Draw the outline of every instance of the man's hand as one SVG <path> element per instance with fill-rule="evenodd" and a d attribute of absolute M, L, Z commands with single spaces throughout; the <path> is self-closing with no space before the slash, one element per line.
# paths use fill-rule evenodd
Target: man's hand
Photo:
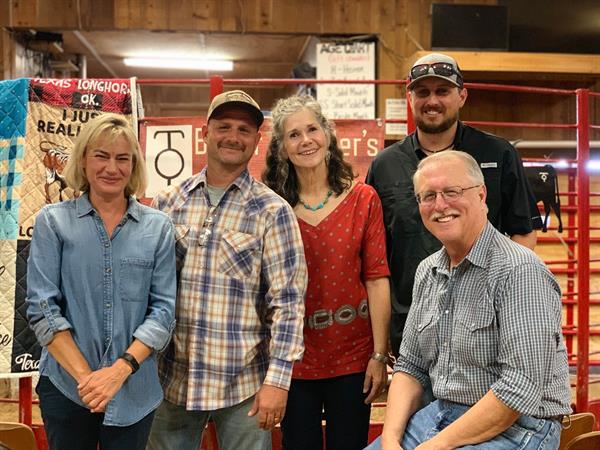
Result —
<path fill-rule="evenodd" d="M 384 391 L 387 385 L 387 365 L 384 363 L 370 358 L 366 371 L 363 389 L 363 393 L 370 392 L 365 400 L 365 404 L 370 404 L 378 395 Z"/>
<path fill-rule="evenodd" d="M 247 416 L 254 416 L 258 413 L 259 427 L 263 429 L 271 429 L 282 420 L 284 415 L 288 396 L 288 391 L 284 389 L 269 385 L 263 384 L 255 396 L 253 404 Z"/>
<path fill-rule="evenodd" d="M 82 379 L 78 386 L 78 392 L 80 397 L 93 413 L 100 412 L 104 412 L 107 404 L 116 394 L 120 389 L 127 378 L 131 373 L 131 369 L 124 361 L 119 359 L 112 366 L 102 368 L 92 372 L 87 376 Z"/>

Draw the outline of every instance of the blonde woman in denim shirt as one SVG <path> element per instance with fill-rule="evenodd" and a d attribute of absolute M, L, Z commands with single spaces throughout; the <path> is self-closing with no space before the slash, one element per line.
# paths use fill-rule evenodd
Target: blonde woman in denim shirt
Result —
<path fill-rule="evenodd" d="M 42 415 L 51 450 L 95 450 L 99 444 L 100 449 L 144 449 L 155 411 L 163 396 L 158 377 L 155 354 L 167 345 L 173 328 L 176 286 L 174 242 L 171 222 L 165 214 L 140 204 L 134 197 L 142 195 L 146 186 L 145 164 L 132 129 L 123 117 L 105 113 L 89 123 L 78 138 L 64 173 L 67 183 L 82 195 L 75 199 L 47 206 L 37 215 L 28 262 L 27 313 L 30 325 L 43 348 L 40 364 L 40 381 L 37 387 Z"/>

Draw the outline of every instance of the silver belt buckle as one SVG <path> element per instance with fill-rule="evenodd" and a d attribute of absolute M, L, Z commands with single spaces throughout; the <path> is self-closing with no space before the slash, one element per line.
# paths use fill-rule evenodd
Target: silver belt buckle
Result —
<path fill-rule="evenodd" d="M 353 321 L 356 317 L 357 313 L 356 309 L 350 305 L 344 305 L 339 308 L 336 312 L 334 317 L 336 322 L 339 324 L 344 325 L 348 324 Z"/>
<path fill-rule="evenodd" d="M 330 310 L 322 309 L 317 310 L 311 315 L 306 317 L 306 323 L 310 328 L 319 330 L 324 329 L 330 326 L 335 322 L 341 325 L 346 325 L 355 320 L 357 316 L 367 320 L 369 315 L 368 308 L 368 303 L 366 299 L 363 299 L 360 303 L 358 309 L 356 309 L 351 305 L 347 304 L 343 305 L 334 312 Z"/>
<path fill-rule="evenodd" d="M 367 299 L 363 299 L 359 304 L 358 309 L 358 316 L 364 319 L 367 319 L 369 315 L 368 301 Z"/>
<path fill-rule="evenodd" d="M 330 310 L 320 309 L 322 310 L 316 310 L 308 319 L 308 323 L 309 327 L 317 330 L 327 328 L 333 324 L 333 319 L 332 314 Z"/>

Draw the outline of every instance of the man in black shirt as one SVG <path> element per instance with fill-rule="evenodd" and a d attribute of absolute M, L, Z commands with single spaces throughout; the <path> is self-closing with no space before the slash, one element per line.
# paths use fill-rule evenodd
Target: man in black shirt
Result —
<path fill-rule="evenodd" d="M 507 141 L 464 124 L 458 120 L 459 112 L 467 98 L 467 93 L 459 67 L 454 59 L 446 55 L 432 53 L 418 60 L 413 66 L 409 75 L 409 100 L 417 128 L 416 132 L 385 149 L 374 158 L 365 181 L 376 189 L 382 201 L 386 230 L 388 259 L 391 271 L 392 301 L 391 338 L 392 352 L 397 355 L 406 318 L 411 302 L 414 277 L 417 266 L 423 259 L 441 248 L 441 243 L 426 230 L 420 217 L 413 187 L 412 177 L 420 160 L 438 151 L 459 150 L 469 153 L 479 164 L 484 175 L 487 192 L 488 219 L 497 229 L 508 235 L 515 241 L 532 249 L 536 242 L 535 229 L 541 228 L 541 221 L 535 199 L 523 171 L 522 163 L 514 147 Z"/>

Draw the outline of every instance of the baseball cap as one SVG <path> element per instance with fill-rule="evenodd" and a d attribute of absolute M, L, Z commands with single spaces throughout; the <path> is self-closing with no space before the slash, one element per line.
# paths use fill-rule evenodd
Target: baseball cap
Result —
<path fill-rule="evenodd" d="M 242 90 L 233 90 L 231 91 L 224 92 L 214 97 L 209 107 L 207 115 L 207 121 L 211 119 L 219 110 L 226 106 L 238 106 L 248 111 L 255 120 L 258 129 L 264 121 L 264 117 L 257 102 L 252 97 Z"/>
<path fill-rule="evenodd" d="M 418 80 L 429 77 L 434 77 L 446 80 L 460 88 L 463 88 L 463 78 L 459 67 L 455 59 L 446 55 L 438 53 L 432 53 L 418 59 L 413 65 L 408 76 L 409 82 L 407 88 L 411 89 Z"/>

